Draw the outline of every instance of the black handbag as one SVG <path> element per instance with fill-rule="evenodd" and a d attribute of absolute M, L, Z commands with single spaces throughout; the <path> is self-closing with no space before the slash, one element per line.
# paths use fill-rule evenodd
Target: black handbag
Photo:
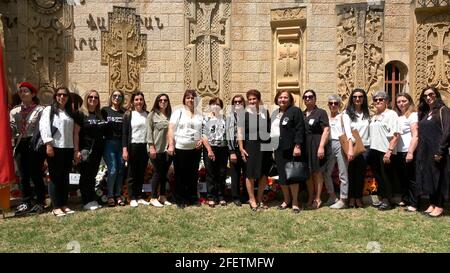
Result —
<path fill-rule="evenodd" d="M 286 178 L 287 180 L 298 181 L 306 181 L 309 177 L 309 168 L 306 163 L 302 162 L 295 161 L 291 161 L 286 163 L 285 168 L 286 174 Z"/>

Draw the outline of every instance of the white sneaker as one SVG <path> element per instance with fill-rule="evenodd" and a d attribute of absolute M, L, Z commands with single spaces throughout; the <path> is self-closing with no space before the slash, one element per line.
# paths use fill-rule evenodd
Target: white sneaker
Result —
<path fill-rule="evenodd" d="M 136 202 L 139 204 L 146 205 L 146 206 L 150 205 L 150 202 L 148 202 L 143 199 L 140 199 Z"/>
<path fill-rule="evenodd" d="M 156 199 L 151 199 L 150 202 L 151 205 L 158 208 L 165 206 L 163 205 Z"/>
<path fill-rule="evenodd" d="M 172 203 L 166 200 L 166 202 L 165 200 L 163 204 L 166 206 L 168 206 L 172 205 Z"/>
<path fill-rule="evenodd" d="M 335 204 L 335 203 L 339 201 L 339 199 L 337 198 L 330 198 L 332 197 L 328 198 L 328 199 L 324 205 L 327 206 L 331 206 Z"/>
<path fill-rule="evenodd" d="M 86 210 L 90 210 L 92 211 L 97 209 L 101 207 L 98 203 L 97 201 L 92 201 L 83 206 L 84 209 Z"/>
<path fill-rule="evenodd" d="M 131 200 L 130 205 L 130 206 L 136 208 L 134 207 L 138 207 L 138 202 L 135 200 Z"/>
<path fill-rule="evenodd" d="M 330 209 L 342 209 L 346 207 L 345 203 L 343 201 L 339 200 L 337 202 L 330 206 Z"/>

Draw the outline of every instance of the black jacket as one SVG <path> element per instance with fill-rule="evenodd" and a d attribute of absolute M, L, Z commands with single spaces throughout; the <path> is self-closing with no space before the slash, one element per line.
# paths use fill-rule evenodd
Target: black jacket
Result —
<path fill-rule="evenodd" d="M 292 149 L 296 144 L 301 145 L 304 143 L 305 135 L 305 129 L 303 113 L 298 107 L 294 106 L 290 106 L 284 113 L 280 120 L 280 135 L 278 148 L 275 150 L 288 150 Z M 276 110 L 275 114 L 279 112 Z"/>

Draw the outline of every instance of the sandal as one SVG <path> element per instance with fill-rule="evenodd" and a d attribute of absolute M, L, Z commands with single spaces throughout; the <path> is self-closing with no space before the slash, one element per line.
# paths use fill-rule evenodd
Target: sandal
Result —
<path fill-rule="evenodd" d="M 109 199 L 108 197 L 107 204 L 109 207 L 114 207 L 116 204 L 114 198 L 110 197 Z"/>
<path fill-rule="evenodd" d="M 222 206 L 227 206 L 227 202 L 224 200 L 222 200 L 218 203 Z"/>
<path fill-rule="evenodd" d="M 284 210 L 290 207 L 292 205 L 289 203 L 283 202 L 282 204 L 278 206 L 278 210 Z"/>
<path fill-rule="evenodd" d="M 52 212 L 52 214 L 58 217 L 62 217 L 66 215 L 66 213 L 61 209 L 54 209 Z"/>
<path fill-rule="evenodd" d="M 256 212 L 258 210 L 258 206 L 257 202 L 255 207 L 252 206 L 252 202 L 249 201 L 248 204 L 249 202 L 250 208 L 253 212 Z"/>
<path fill-rule="evenodd" d="M 313 209 L 319 209 L 321 205 L 322 202 L 320 200 L 318 201 L 319 200 L 314 200 L 312 206 Z"/>
<path fill-rule="evenodd" d="M 262 202 L 261 202 L 258 204 L 259 208 L 264 209 L 268 209 L 269 207 L 265 204 Z"/>
<path fill-rule="evenodd" d="M 208 201 L 208 206 L 212 208 L 216 207 L 215 206 L 215 202 L 213 201 Z"/>
<path fill-rule="evenodd" d="M 118 197 L 117 200 L 117 204 L 120 206 L 125 206 L 125 204 L 124 200 L 120 197 Z"/>

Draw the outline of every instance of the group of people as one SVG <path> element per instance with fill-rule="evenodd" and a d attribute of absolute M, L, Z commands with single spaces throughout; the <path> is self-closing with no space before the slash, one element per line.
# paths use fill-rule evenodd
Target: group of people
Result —
<path fill-rule="evenodd" d="M 329 197 L 327 203 L 332 208 L 361 207 L 366 166 L 370 165 L 379 184 L 380 202 L 373 204 L 381 210 L 391 209 L 394 195 L 400 194 L 407 211 L 418 211 L 419 198 L 429 198 L 430 204 L 424 213 L 435 218 L 443 214 L 443 202 L 449 198 L 449 145 L 450 111 L 442 100 L 439 91 L 433 87 L 425 88 L 421 94 L 417 111 L 409 94 L 397 94 L 395 111 L 388 108 L 389 98 L 385 92 L 376 92 L 372 99 L 375 114 L 370 114 L 368 96 L 363 89 L 353 89 L 344 112 L 341 97 L 335 94 L 328 97 L 329 114 L 316 105 L 317 94 L 312 90 L 305 90 L 302 98 L 306 107 L 304 111 L 295 106 L 294 97 L 289 91 L 278 91 L 273 102 L 279 107 L 271 113 L 263 104 L 259 90 L 249 90 L 245 96 L 235 94 L 226 115 L 222 99 L 215 97 L 210 99 L 207 114 L 198 111 L 199 99 L 195 90 L 186 90 L 180 107 L 172 110 L 168 94 L 159 94 L 148 112 L 143 92 L 134 92 L 129 99 L 128 107 L 124 107 L 125 95 L 120 89 L 112 92 L 106 107 L 101 107 L 99 93 L 95 90 L 87 91 L 83 100 L 64 87 L 55 89 L 53 105 L 44 107 L 39 104 L 36 87 L 25 81 L 19 85 L 18 92 L 21 103 L 9 112 L 14 139 L 14 154 L 22 188 L 23 202 L 17 209 L 17 214 L 43 211 L 46 191 L 43 180 L 43 163 L 47 160 L 50 177 L 49 193 L 55 217 L 75 213 L 68 205 L 69 175 L 75 164 L 80 174 L 79 184 L 84 210 L 95 210 L 102 206 L 96 201 L 95 180 L 102 157 L 107 165 L 107 206 L 124 206 L 127 200 L 132 208 L 144 205 L 162 207 L 171 205 L 166 196 L 167 173 L 173 162 L 175 177 L 173 200 L 180 209 L 190 205 L 200 205 L 197 190 L 199 164 L 202 157 L 206 169 L 207 203 L 210 207 L 227 205 L 225 186 L 228 161 L 231 177 L 231 199 L 238 206 L 247 201 L 240 191 L 241 176 L 245 177 L 244 187 L 250 209 L 255 211 L 269 208 L 262 198 L 271 166 L 275 164 L 283 195 L 283 201 L 277 208 L 281 210 L 291 208 L 294 213 L 300 213 L 299 180 L 288 178 L 285 166 L 290 162 L 301 162 L 307 166 L 309 177 L 306 182 L 308 193 L 307 207 L 317 210 L 322 204 L 321 194 L 324 181 Z M 142 191 L 145 172 L 150 158 L 153 168 L 151 199 L 147 201 Z M 339 198 L 335 192 L 331 176 L 337 162 L 340 183 Z M 363 144 L 366 151 L 356 154 L 354 148 L 356 134 Z M 123 199 L 122 190 L 124 181 L 128 182 L 128 200 Z M 34 146 L 36 135 L 44 142 L 42 151 Z M 342 137 L 346 143 L 347 151 L 342 144 Z"/>

